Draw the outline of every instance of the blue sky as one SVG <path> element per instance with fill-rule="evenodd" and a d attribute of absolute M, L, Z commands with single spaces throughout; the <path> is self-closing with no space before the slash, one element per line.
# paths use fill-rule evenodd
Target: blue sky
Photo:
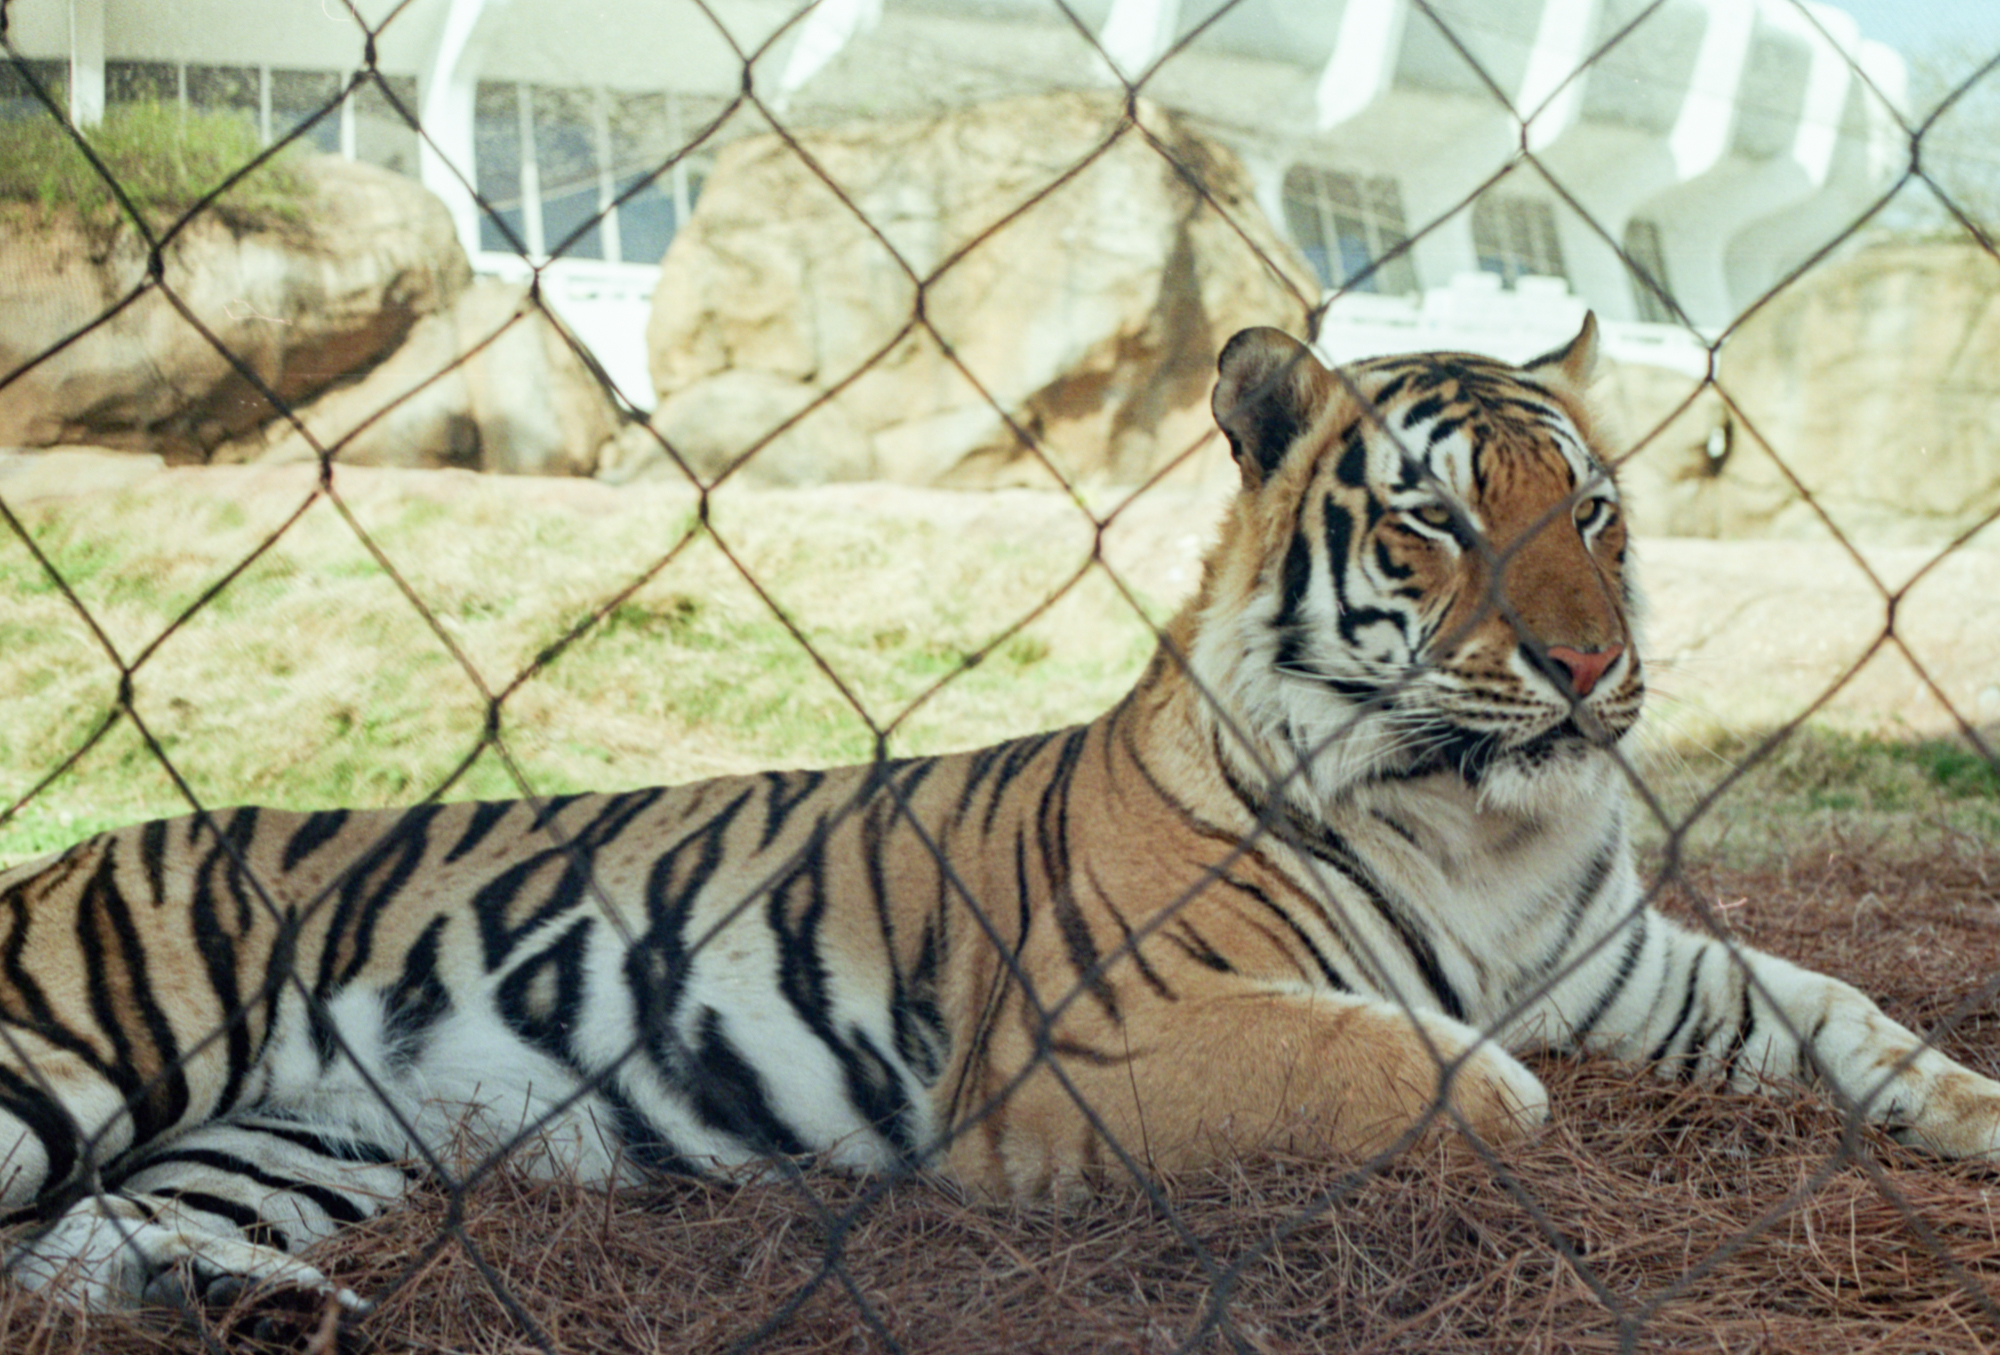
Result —
<path fill-rule="evenodd" d="M 1833 6 L 1854 15 L 1865 36 L 1888 44 L 1908 53 L 1961 44 L 1987 54 L 2000 49 L 2000 0 L 1826 0 Z"/>
<path fill-rule="evenodd" d="M 1973 76 L 2000 50 L 2000 0 L 1823 0 L 1827 4 L 1846 11 L 1856 19 L 1864 37 L 1888 44 L 1904 56 L 1909 80 L 1905 116 L 1920 119 L 1944 92 Z M 2000 133 L 1987 138 L 1975 124 L 2000 119 L 2000 70 L 1985 76 L 1953 116 L 1963 133 L 1992 145 L 2000 142 Z M 1974 153 L 1973 141 L 1955 137 L 1960 153 Z M 1976 153 L 1982 161 L 1991 160 L 1990 148 Z"/>

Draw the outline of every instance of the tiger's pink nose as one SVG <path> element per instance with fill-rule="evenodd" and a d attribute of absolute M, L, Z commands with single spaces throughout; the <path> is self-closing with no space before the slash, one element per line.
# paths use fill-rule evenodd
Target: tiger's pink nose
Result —
<path fill-rule="evenodd" d="M 1578 697 L 1588 696 L 1605 673 L 1622 655 L 1624 648 L 1622 644 L 1613 644 L 1604 649 L 1586 652 L 1563 646 L 1550 646 L 1546 652 L 1549 659 L 1558 664 L 1567 672 L 1572 689 Z"/>

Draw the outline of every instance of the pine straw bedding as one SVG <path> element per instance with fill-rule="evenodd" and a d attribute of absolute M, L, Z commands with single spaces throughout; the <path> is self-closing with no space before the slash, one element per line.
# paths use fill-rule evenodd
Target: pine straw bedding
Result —
<path fill-rule="evenodd" d="M 1715 1095 L 1595 1062 L 1540 1061 L 1557 1115 L 1547 1134 L 1494 1160 L 1434 1144 L 1357 1183 L 1329 1165 L 1276 1159 L 1166 1185 L 1167 1212 L 1137 1194 L 1113 1193 L 1066 1214 L 969 1208 L 923 1182 L 881 1188 L 832 1176 L 808 1177 L 812 1199 L 795 1186 L 729 1187 L 676 1182 L 618 1194 L 501 1174 L 481 1182 L 457 1212 L 438 1190 L 321 1250 L 320 1263 L 364 1294 L 404 1281 L 341 1345 L 387 1351 L 769 1351 L 1052 1352 L 1257 1351 L 1765 1351 L 1809 1354 L 2000 1350 L 2000 1174 L 1986 1167 L 1938 1164 L 1865 1131 L 1866 1166 L 1844 1158 L 1842 1117 L 1810 1099 Z M 1757 873 L 1693 870 L 1665 899 L 1675 912 L 1707 907 L 1744 939 L 1852 980 L 1906 1024 L 1953 1023 L 1942 1044 L 1988 1073 L 2000 1068 L 2000 847 L 1959 841 L 1918 860 L 1847 842 Z M 0 1348 L 15 1355 L 257 1348 L 251 1309 L 175 1328 L 170 1320 L 78 1315 L 0 1286 Z M 289 1338 L 309 1349 L 333 1350 L 332 1331 L 304 1312 Z M 496 1299 L 489 1273 L 519 1306 Z"/>

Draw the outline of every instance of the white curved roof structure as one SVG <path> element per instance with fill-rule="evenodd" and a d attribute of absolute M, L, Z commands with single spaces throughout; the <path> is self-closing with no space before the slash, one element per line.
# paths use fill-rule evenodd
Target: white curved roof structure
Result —
<path fill-rule="evenodd" d="M 545 288 L 628 390 L 643 389 L 643 308 L 655 262 L 699 189 L 700 158 L 684 163 L 579 237 L 574 232 L 742 89 L 745 78 L 789 121 L 824 122 L 1060 88 L 1115 88 L 1121 79 L 1193 119 L 1250 165 L 1263 207 L 1304 250 L 1333 297 L 1320 341 L 1333 357 L 1440 344 L 1523 356 L 1569 334 L 1586 304 L 1604 318 L 1612 353 L 1702 370 L 1700 342 L 1853 224 L 1905 166 L 1907 141 L 1882 99 L 1901 97 L 1903 62 L 1836 9 L 1805 0 L 1430 0 L 1428 11 L 1401 0 L 1069 0 L 1070 18 L 1051 0 L 824 0 L 803 17 L 782 0 L 711 0 L 709 10 L 672 0 L 412 0 L 375 43 L 378 67 L 419 115 L 431 141 L 422 145 L 373 89 L 312 128 L 320 145 L 417 173 L 452 206 L 469 249 L 488 271 L 521 271 L 515 243 L 539 261 L 569 238 L 566 256 L 544 271 Z M 365 59 L 363 33 L 333 0 L 77 0 L 16 10 L 11 40 L 59 78 L 80 119 L 133 92 L 242 108 L 272 136 L 292 128 Z M 474 189 L 501 209 L 498 223 L 476 209 Z M 393 5 L 367 0 L 362 13 L 378 22 Z"/>

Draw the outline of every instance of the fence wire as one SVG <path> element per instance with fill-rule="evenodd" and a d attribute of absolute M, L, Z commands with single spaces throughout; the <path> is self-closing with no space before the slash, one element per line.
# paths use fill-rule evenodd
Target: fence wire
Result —
<path fill-rule="evenodd" d="M 512 1152 L 606 1084 L 624 1058 L 498 1148 L 460 1161 L 404 1123 L 436 1192 L 374 1229 L 366 1314 L 319 1307 L 225 1315 L 184 1300 L 188 1343 L 214 1351 L 287 1334 L 320 1351 L 355 1339 L 398 1348 L 461 1340 L 494 1349 L 1048 1349 L 1074 1331 L 1092 1348 L 1145 1350 L 1518 1349 L 1986 1349 L 2000 1347 L 2000 1238 L 1984 1168 L 1915 1164 L 1865 1125 L 1866 1104 L 1760 1103 L 1602 1069 L 1535 1065 L 1555 1089 L 1553 1148 L 1488 1147 L 1441 1094 L 1417 1127 L 1374 1157 L 1329 1167 L 1284 1157 L 1191 1181 L 1157 1181 L 1144 1143 L 1121 1142 L 1054 1055 L 1058 1021 L 1174 917 L 1182 898 L 1062 992 L 1039 992 L 975 887 L 912 810 L 890 750 L 928 702 L 994 660 L 1091 579 L 1106 579 L 1178 662 L 1139 590 L 1115 568 L 1105 541 L 1172 473 L 1217 450 L 1210 432 L 1114 499 L 1078 479 L 952 338 L 980 316 L 938 314 L 940 284 L 1099 158 L 1137 146 L 1161 159 L 1277 281 L 1298 275 L 1163 132 L 1150 102 L 1177 61 L 1238 6 L 1223 4 L 1139 72 L 1127 72 L 1064 0 L 1048 0 L 1071 40 L 1098 61 L 1120 106 L 1100 142 L 1031 197 L 931 265 L 910 256 L 816 154 L 808 116 L 768 92 L 771 53 L 815 11 L 805 4 L 755 47 L 739 43 L 725 14 L 693 0 L 742 68 L 742 83 L 609 201 L 532 255 L 517 200 L 491 201 L 423 124 L 409 82 L 378 69 L 377 43 L 410 19 L 407 2 L 372 24 L 346 0 L 321 7 L 356 28 L 363 67 L 194 204 L 165 213 L 140 200 L 69 117 L 45 63 L 29 59 L 0 28 L 15 83 L 84 158 L 148 260 L 142 280 L 79 330 L 0 378 L 0 394 L 148 297 L 165 302 L 236 374 L 253 399 L 312 447 L 319 478 L 255 545 L 142 644 L 131 645 L 0 485 L 0 522 L 88 631 L 114 693 L 0 816 L 4 828 L 121 730 L 137 737 L 254 898 L 276 920 L 282 911 L 140 697 L 159 654 L 224 606 L 254 607 L 257 574 L 312 511 L 332 511 L 446 657 L 412 681 L 454 670 L 476 695 L 482 731 L 414 810 L 466 796 L 473 768 L 497 762 L 614 928 L 626 929 L 594 872 L 591 833 L 572 834 L 516 747 L 534 721 L 515 707 L 708 542 L 868 732 L 879 774 L 821 829 L 823 838 L 885 788 L 1040 1020 L 1038 1053 L 1016 1080 L 952 1131 L 967 1134 L 1034 1073 L 1052 1073 L 1107 1144 L 1132 1189 L 1044 1215 L 959 1208 L 938 1183 L 909 1169 L 852 1180 L 777 1159 L 765 1181 L 725 1191 L 674 1185 L 591 1204 L 504 1170 Z M 401 399 L 409 400 L 540 315 L 542 270 L 656 185 L 688 170 L 745 128 L 772 133 L 893 260 L 915 298 L 901 328 L 851 354 L 852 370 L 722 468 L 705 473 L 667 437 L 651 435 L 696 499 L 645 566 L 579 601 L 565 627 L 520 665 L 497 670 L 474 655 L 353 499 L 342 452 L 393 404 L 338 439 L 323 439 L 257 362 L 215 332 L 170 276 L 169 247 L 298 147 L 323 147 L 344 103 L 367 101 L 441 159 L 536 285 L 503 325 Z M 914 337 L 933 346 L 1068 500 L 1094 542 L 1072 572 L 889 710 L 815 645 L 816 622 L 770 588 L 721 505 L 720 490 Z M 1685 810 L 1671 809 L 1638 765 L 1623 766 L 1638 811 L 1657 820 L 1665 843 L 1642 906 L 1672 901 L 1735 954 L 1740 925 L 1689 837 L 1883 649 L 1900 652 L 1988 769 L 2000 760 L 1897 626 L 1909 592 L 1994 521 L 1972 524 L 1893 588 L 1720 377 L 1722 351 L 1749 321 L 1914 190 L 1927 192 L 1964 238 L 1995 255 L 1983 209 L 1936 175 L 1935 129 L 1981 92 L 2000 54 L 1944 87 L 1920 119 L 1904 115 L 1858 63 L 1852 74 L 1897 121 L 1908 152 L 1900 175 L 1717 333 L 1699 330 L 1672 291 L 1537 153 L 1534 127 L 1592 68 L 1649 41 L 1646 23 L 1667 1 L 1642 5 L 1533 107 L 1517 107 L 1446 8 L 1411 0 L 1412 9 L 1512 121 L 1516 144 L 1458 204 L 1413 229 L 1328 296 L 1292 286 L 1292 300 L 1314 330 L 1340 297 L 1365 289 L 1496 184 L 1531 175 L 1577 214 L 1709 356 L 1708 373 L 1654 429 L 1635 429 L 1621 460 L 1641 459 L 1675 417 L 1712 395 L 1881 596 L 1883 622 L 1871 642 L 1810 705 L 1756 743 Z M 1990 1070 L 2000 1063 L 1989 1033 L 1999 970 L 1929 1006 L 1930 1039 Z M 1883 1291 L 1920 1282 L 1840 1250 L 1868 1231 L 1896 1232 L 1928 1257 L 1925 1301 L 1937 1322 L 1917 1323 Z M 604 1262 L 587 1274 L 616 1319 L 585 1329 L 569 1302 L 584 1263 L 554 1247 Z M 1296 765 L 1264 767 L 1271 806 L 1348 732 L 1337 729 Z M 211 1040 L 228 1041 L 252 1009 L 288 985 L 317 1009 L 309 984 L 277 972 Z M 698 1288 L 662 1310 L 634 1271 L 651 1267 Z M 423 1324 L 454 1305 L 485 1325 L 447 1341 Z M 1313 862 L 1296 823 L 1274 809 L 1261 828 Z M 1559 1128 L 1572 1121 L 1609 1127 L 1580 1154 Z M 779 866 L 742 908 L 762 908 L 800 861 Z M 1688 1224 L 1679 1256 L 1649 1253 L 1678 1215 Z M 1454 1122 L 1470 1162 L 1420 1131 Z M 1093 1325 L 1097 1307 L 1144 1316 L 1139 1328 Z M 38 1350 L 84 1335 L 37 1319 Z M 1653 1188 L 1604 1207 L 1603 1193 L 1637 1177 Z M 1745 1292 L 1756 1312 L 1736 1326 L 1717 1314 Z M 1909 885 L 1860 865 L 1865 889 Z M 738 1287 L 762 1297 L 748 1316 L 727 1292 Z M 590 354 L 558 324 L 563 339 L 608 387 Z M 1447 1088 L 1459 1063 L 1432 1049 Z M 369 860 L 393 855 L 406 818 Z M 1824 36 L 1823 15 L 1801 4 L 1796 12 Z M 1515 999 L 1523 1011 L 1563 976 Z M 338 879 L 306 910 L 331 907 Z M 1498 576 L 1508 558 L 1480 541 Z"/>

